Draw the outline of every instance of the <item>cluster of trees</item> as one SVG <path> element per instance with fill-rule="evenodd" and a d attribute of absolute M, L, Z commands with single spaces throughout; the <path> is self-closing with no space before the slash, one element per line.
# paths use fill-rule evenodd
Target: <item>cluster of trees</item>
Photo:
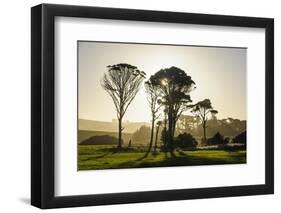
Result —
<path fill-rule="evenodd" d="M 206 140 L 206 145 L 226 145 L 231 142 L 233 144 L 242 144 L 246 145 L 246 131 L 245 131 L 235 136 L 231 141 L 229 137 L 224 137 L 219 131 L 211 137 Z M 195 148 L 199 145 L 198 141 L 194 138 L 192 134 L 186 132 L 176 136 L 174 139 L 174 148 Z M 115 136 L 105 135 L 97 135 L 86 139 L 79 144 L 82 145 L 118 145 L 118 140 Z M 138 142 L 138 144 L 143 143 L 147 143 L 151 136 L 151 128 L 147 126 L 141 126 L 138 130 L 134 132 L 131 139 L 129 140 L 128 147 L 132 147 L 132 142 Z M 149 150 L 153 149 L 154 153 L 158 147 L 164 148 L 163 143 L 164 138 L 162 137 L 159 141 L 160 144 L 157 144 L 158 142 L 159 125 L 157 125 L 156 130 L 156 134 L 153 146 L 149 145 Z M 162 121 L 158 121 L 158 123 Z"/>
<path fill-rule="evenodd" d="M 242 144 L 246 145 L 246 131 L 242 131 L 244 132 L 238 134 L 231 138 L 225 135 L 218 131 L 218 132 L 215 133 L 211 135 L 206 139 L 206 144 L 204 144 L 208 146 L 215 145 L 225 145 L 230 143 L 233 144 Z M 174 147 L 184 148 L 193 147 L 193 148 L 199 146 L 197 145 L 203 146 L 201 137 L 194 137 L 193 133 L 183 132 L 185 133 L 180 133 L 175 136 L 174 139 Z M 138 130 L 133 133 L 131 139 L 134 143 L 141 144 L 147 143 L 149 140 L 151 136 L 151 128 L 147 126 L 141 126 Z M 164 133 L 164 128 L 160 129 L 158 124 L 157 125 L 154 144 L 153 146 L 155 151 L 157 146 L 159 147 L 163 147 L 164 142 L 165 138 Z M 158 141 L 158 138 L 159 132 L 162 132 L 161 137 L 160 136 Z"/>
<path fill-rule="evenodd" d="M 184 148 L 194 148 L 198 146 L 198 143 L 196 139 L 189 133 L 184 133 L 178 135 L 175 140 L 175 147 Z M 214 135 L 214 136 L 207 139 L 206 140 L 206 145 L 210 146 L 215 145 L 225 145 L 229 143 L 230 141 L 228 137 L 225 138 L 223 135 L 218 132 Z"/>
<path fill-rule="evenodd" d="M 237 136 L 233 138 L 232 142 L 235 143 L 242 143 L 246 145 L 247 137 L 246 131 L 245 131 L 241 133 L 237 135 Z"/>
<path fill-rule="evenodd" d="M 206 140 L 206 145 L 210 146 L 217 145 L 228 145 L 231 143 L 232 145 L 236 145 L 236 144 L 240 146 L 242 145 L 246 146 L 246 131 L 245 131 L 235 136 L 232 140 L 228 137 L 224 137 L 220 132 L 218 132 L 211 137 Z M 198 145 L 199 144 L 195 138 L 189 133 L 182 133 L 177 136 L 175 140 L 175 147 L 184 148 L 196 148 Z"/>
<path fill-rule="evenodd" d="M 237 135 L 232 139 L 228 138 L 230 137 L 225 137 L 219 132 L 218 132 L 212 137 L 207 139 L 206 144 L 209 145 L 227 145 L 231 143 L 233 146 L 234 148 L 234 145 L 239 144 L 241 148 L 241 145 L 245 147 L 246 145 L 246 131 L 243 132 Z"/>
<path fill-rule="evenodd" d="M 229 143 L 230 139 L 227 137 L 225 138 L 221 133 L 217 132 L 213 137 L 209 138 L 206 142 L 207 145 L 225 145 Z"/>
<path fill-rule="evenodd" d="M 215 133 L 219 132 L 224 135 L 228 137 L 233 137 L 241 133 L 246 130 L 246 121 L 244 120 L 235 119 L 228 117 L 230 118 L 222 119 L 218 119 L 215 117 L 209 120 L 208 121 L 208 130 L 206 133 L 207 137 L 212 137 Z M 201 122 L 196 116 L 188 115 L 183 115 L 179 118 L 176 129 L 176 134 L 180 134 L 186 132 L 190 133 L 196 137 L 198 137 L 202 135 L 202 131 Z"/>
<path fill-rule="evenodd" d="M 196 88 L 195 83 L 189 75 L 188 76 L 184 70 L 173 66 L 173 67 L 162 69 L 149 77 L 147 81 L 145 81 L 145 90 L 147 94 L 147 98 L 151 113 L 151 126 L 150 139 L 148 148 L 148 152 L 152 151 L 154 141 L 154 147 L 157 147 L 157 140 L 160 127 L 164 130 L 162 135 L 165 151 L 169 151 L 173 157 L 174 155 L 174 139 L 177 123 L 183 112 L 188 110 L 193 113 L 195 117 L 199 120 L 203 131 L 203 141 L 206 142 L 207 138 L 206 134 L 207 124 L 208 120 L 219 112 L 213 108 L 210 99 L 205 99 L 194 104 L 192 104 L 190 93 Z M 110 65 L 102 80 L 101 85 L 105 89 L 112 99 L 116 109 L 118 122 L 118 148 L 122 148 L 122 132 L 124 128 L 122 126 L 122 120 L 129 106 L 132 102 L 146 77 L 145 72 L 141 71 L 135 66 L 123 63 L 123 64 Z"/>

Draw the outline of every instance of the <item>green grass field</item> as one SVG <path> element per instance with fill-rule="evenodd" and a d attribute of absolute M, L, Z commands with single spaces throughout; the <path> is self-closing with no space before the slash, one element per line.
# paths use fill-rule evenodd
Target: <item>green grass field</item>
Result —
<path fill-rule="evenodd" d="M 123 150 L 117 152 L 113 146 L 107 145 L 79 145 L 78 162 L 78 170 L 112 169 L 129 168 L 159 167 L 174 166 L 185 166 L 204 165 L 227 164 L 239 164 L 246 163 L 246 150 L 240 151 L 208 150 L 182 151 L 175 151 L 176 157 L 171 157 L 169 153 L 160 152 L 154 153 L 156 154 L 151 153 L 146 156 L 145 149 L 137 148 L 139 149 L 132 148 L 130 149 L 126 148 Z"/>

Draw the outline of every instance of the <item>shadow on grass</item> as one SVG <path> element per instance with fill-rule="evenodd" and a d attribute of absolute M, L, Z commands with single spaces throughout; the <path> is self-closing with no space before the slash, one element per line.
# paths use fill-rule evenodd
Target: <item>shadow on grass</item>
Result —
<path fill-rule="evenodd" d="M 148 157 L 149 155 L 153 155 L 151 156 L 156 157 L 162 153 L 156 152 L 152 151 L 154 152 L 147 152 L 141 157 L 136 160 L 137 161 L 141 161 Z M 169 158 L 168 157 L 168 153 L 167 152 L 163 152 L 165 156 L 165 159 Z"/>
<path fill-rule="evenodd" d="M 186 156 L 188 155 L 181 150 L 176 150 L 177 153 L 181 156 Z"/>
<path fill-rule="evenodd" d="M 168 157 L 167 153 L 165 158 L 166 159 L 164 159 L 160 161 L 142 161 L 138 159 L 139 160 L 130 161 L 119 164 L 114 167 L 117 168 L 142 168 L 157 167 L 178 166 L 190 166 L 207 165 L 211 165 L 232 164 L 241 164 L 246 163 L 246 161 L 243 156 L 239 157 L 230 157 L 226 159 L 218 158 L 211 157 L 213 158 L 211 158 L 199 156 L 189 156 L 183 152 L 179 152 L 179 156 L 172 157 Z"/>
<path fill-rule="evenodd" d="M 115 148 L 111 148 L 113 149 L 108 149 L 106 150 L 107 152 L 101 155 L 92 157 L 89 157 L 82 160 L 81 161 L 95 160 L 98 159 L 109 156 L 110 155 L 112 155 L 118 153 L 119 149 Z M 101 151 L 100 149 L 99 151 Z"/>
<path fill-rule="evenodd" d="M 148 157 L 148 153 L 145 153 L 143 156 L 135 160 L 137 161 L 141 161 L 146 158 Z"/>

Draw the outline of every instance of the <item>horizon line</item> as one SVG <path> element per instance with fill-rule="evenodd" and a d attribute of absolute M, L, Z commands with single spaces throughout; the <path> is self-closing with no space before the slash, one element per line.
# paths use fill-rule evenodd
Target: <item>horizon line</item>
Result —
<path fill-rule="evenodd" d="M 119 120 L 116 118 L 112 118 L 112 120 L 111 121 L 105 120 L 97 120 L 93 119 L 83 118 L 78 117 L 78 120 L 86 120 L 91 121 L 106 122 L 112 122 L 113 119 L 116 119 L 117 122 Z M 136 121 L 126 120 L 122 120 L 122 123 L 128 123 L 126 122 L 131 123 L 151 123 L 151 121 Z M 216 119 L 218 120 L 229 119 L 227 118 L 237 119 L 241 121 L 247 121 L 247 119 L 244 119 L 229 117 L 225 118 Z M 210 118 L 209 120 L 211 120 Z"/>

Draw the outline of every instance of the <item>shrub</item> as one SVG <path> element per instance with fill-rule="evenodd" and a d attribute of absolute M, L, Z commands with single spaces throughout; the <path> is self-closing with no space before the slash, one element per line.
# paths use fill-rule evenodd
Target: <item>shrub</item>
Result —
<path fill-rule="evenodd" d="M 232 143 L 239 143 L 247 145 L 246 144 L 246 137 L 247 139 L 246 135 L 246 131 L 243 132 L 239 134 L 233 138 Z"/>
<path fill-rule="evenodd" d="M 224 145 L 228 143 L 229 142 L 229 138 L 227 138 L 225 139 L 223 135 L 222 135 L 218 132 L 211 138 L 207 139 L 207 145 Z"/>
<path fill-rule="evenodd" d="M 175 147 L 184 148 L 196 147 L 198 144 L 198 142 L 196 140 L 191 134 L 183 133 L 184 134 L 179 134 L 176 139 L 174 143 L 174 145 Z"/>

